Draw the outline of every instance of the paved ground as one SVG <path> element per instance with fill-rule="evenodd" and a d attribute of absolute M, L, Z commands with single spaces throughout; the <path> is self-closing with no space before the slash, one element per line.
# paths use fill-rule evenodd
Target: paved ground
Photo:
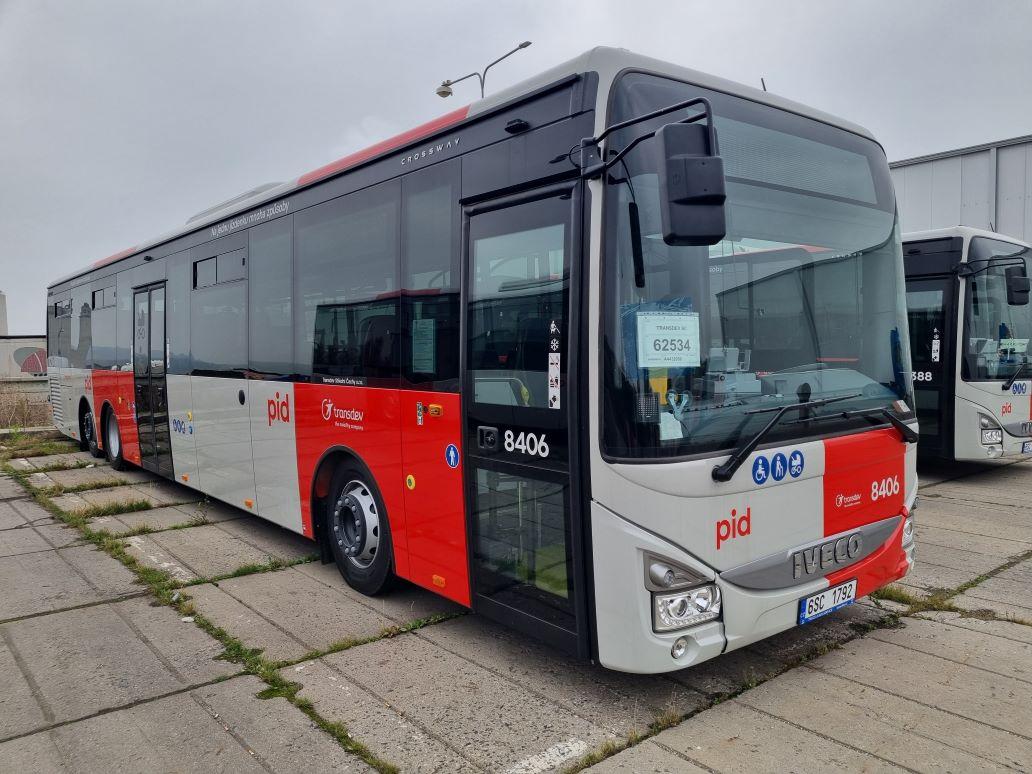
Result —
<path fill-rule="evenodd" d="M 81 530 L 56 519 L 11 476 L 0 476 L 0 771 L 368 770 L 541 772 L 595 764 L 598 771 L 938 771 L 1029 770 L 1032 763 L 1032 469 L 1024 464 L 926 470 L 918 519 L 918 568 L 888 600 L 863 602 L 816 623 L 677 674 L 650 677 L 619 674 L 574 662 L 410 586 L 379 600 L 351 592 L 334 568 L 312 560 L 313 544 L 239 511 L 199 500 L 195 493 L 137 472 L 117 474 L 91 457 L 49 447 L 56 455 L 11 459 L 16 474 Z M 151 508 L 120 513 L 118 504 L 143 501 Z"/>

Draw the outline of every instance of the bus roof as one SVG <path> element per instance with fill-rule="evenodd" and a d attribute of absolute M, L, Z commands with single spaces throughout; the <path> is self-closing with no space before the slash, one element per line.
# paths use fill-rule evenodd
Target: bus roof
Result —
<path fill-rule="evenodd" d="M 877 142 L 868 130 L 858 125 L 785 98 L 729 80 L 617 48 L 596 47 L 570 60 L 484 98 L 283 183 L 263 185 L 200 212 L 177 229 L 109 256 L 51 283 L 48 288 L 52 288 L 139 253 L 279 199 L 296 191 L 388 155 L 493 111 L 534 91 L 573 75 L 594 72 L 599 75 L 599 94 L 606 94 L 619 74 L 627 70 L 641 70 L 675 78 L 711 90 L 724 92 L 817 120 L 863 136 Z M 599 110 L 595 118 L 597 135 L 605 128 L 606 112 Z"/>
<path fill-rule="evenodd" d="M 953 237 L 961 237 L 966 245 L 973 237 L 982 237 L 1012 243 L 1019 246 L 1030 247 L 1028 243 L 1011 236 L 997 233 L 993 231 L 960 225 L 949 227 L 904 233 L 901 238 L 903 243 Z"/>

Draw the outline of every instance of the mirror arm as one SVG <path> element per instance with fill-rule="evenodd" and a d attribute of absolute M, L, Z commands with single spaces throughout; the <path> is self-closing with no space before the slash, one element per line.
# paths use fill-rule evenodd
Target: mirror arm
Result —
<path fill-rule="evenodd" d="M 657 129 L 635 138 L 613 158 L 607 161 L 603 160 L 599 147 L 601 142 L 609 135 L 616 131 L 666 114 L 697 105 L 701 106 L 702 112 L 674 123 L 692 123 L 706 118 L 710 147 L 713 152 L 717 151 L 712 109 L 708 99 L 700 97 L 680 102 L 638 117 L 609 126 L 596 137 L 582 139 L 580 146 L 581 158 L 581 178 L 586 179 L 596 179 L 612 166 L 618 162 L 639 143 L 654 136 Z"/>

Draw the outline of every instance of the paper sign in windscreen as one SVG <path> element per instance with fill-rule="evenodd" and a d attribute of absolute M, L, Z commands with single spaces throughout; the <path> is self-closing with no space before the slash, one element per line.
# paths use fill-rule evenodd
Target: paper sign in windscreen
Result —
<path fill-rule="evenodd" d="M 640 312 L 636 314 L 637 332 L 638 366 L 642 368 L 669 367 L 697 367 L 701 366 L 700 351 L 700 335 L 699 314 L 690 312 L 666 311 L 664 312 Z"/>

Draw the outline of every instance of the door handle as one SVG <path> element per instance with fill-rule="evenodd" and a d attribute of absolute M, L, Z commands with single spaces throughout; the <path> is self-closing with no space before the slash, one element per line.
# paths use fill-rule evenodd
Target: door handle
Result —
<path fill-rule="evenodd" d="M 240 389 L 238 393 L 238 400 L 240 405 L 244 405 L 246 399 L 244 390 Z"/>

